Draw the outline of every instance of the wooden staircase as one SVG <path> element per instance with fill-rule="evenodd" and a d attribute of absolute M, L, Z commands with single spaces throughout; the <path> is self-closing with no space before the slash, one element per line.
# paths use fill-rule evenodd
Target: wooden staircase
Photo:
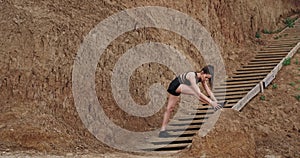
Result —
<path fill-rule="evenodd" d="M 293 28 L 286 28 L 275 37 L 280 37 L 267 42 L 269 45 L 256 52 L 256 56 L 247 63 L 233 73 L 233 75 L 227 78 L 224 83 L 214 88 L 214 93 L 217 99 L 224 98 L 228 102 L 224 108 L 232 108 L 236 110 L 241 110 L 246 104 L 248 102 L 270 84 L 282 66 L 282 64 L 286 58 L 292 57 L 300 47 L 300 23 L 298 19 Z M 192 142 L 192 138 L 199 130 L 208 118 L 210 116 L 214 113 L 210 106 L 203 104 L 186 114 L 179 117 L 173 118 L 167 128 L 167 129 L 171 136 L 170 138 L 164 138 L 154 137 L 147 140 L 148 144 L 142 147 L 142 150 L 147 151 L 177 152 L 189 146 Z"/>

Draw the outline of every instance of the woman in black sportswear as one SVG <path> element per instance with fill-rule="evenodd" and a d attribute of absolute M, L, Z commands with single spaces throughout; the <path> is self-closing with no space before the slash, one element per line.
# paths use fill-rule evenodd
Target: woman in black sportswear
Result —
<path fill-rule="evenodd" d="M 211 105 L 214 109 L 216 111 L 222 107 L 224 105 L 218 104 L 217 100 L 208 85 L 207 82 L 209 82 L 210 86 L 213 87 L 214 69 L 213 65 L 209 65 L 204 67 L 203 67 L 201 71 L 199 72 L 188 72 L 180 75 L 175 78 L 170 84 L 168 88 L 169 95 L 168 102 L 166 110 L 164 114 L 161 130 L 159 134 L 159 137 L 168 137 L 169 135 L 166 131 L 166 127 L 168 123 L 170 116 L 171 112 L 173 111 L 176 104 L 179 99 L 179 95 L 182 94 L 193 95 L 200 101 L 207 104 Z M 200 91 L 200 89 L 197 84 L 199 83 L 201 82 L 204 89 L 210 97 L 211 98 L 209 98 Z"/>

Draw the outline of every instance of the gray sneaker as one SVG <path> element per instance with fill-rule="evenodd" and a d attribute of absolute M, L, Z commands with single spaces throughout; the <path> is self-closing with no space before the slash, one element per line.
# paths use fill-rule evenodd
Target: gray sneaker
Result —
<path fill-rule="evenodd" d="M 160 139 L 161 138 L 165 138 L 170 137 L 170 134 L 166 131 L 160 131 L 159 134 Z"/>

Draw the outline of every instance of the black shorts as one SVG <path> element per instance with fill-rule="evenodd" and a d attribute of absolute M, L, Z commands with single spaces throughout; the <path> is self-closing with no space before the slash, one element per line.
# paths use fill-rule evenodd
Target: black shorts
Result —
<path fill-rule="evenodd" d="M 169 85 L 169 86 L 167 91 L 171 94 L 175 96 L 179 96 L 180 94 L 181 93 L 177 93 L 176 90 L 179 86 L 180 84 L 179 79 L 176 77 Z"/>

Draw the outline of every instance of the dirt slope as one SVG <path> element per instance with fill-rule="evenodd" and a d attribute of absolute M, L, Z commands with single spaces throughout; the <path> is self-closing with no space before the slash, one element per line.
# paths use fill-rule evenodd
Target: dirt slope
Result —
<path fill-rule="evenodd" d="M 299 115 L 300 107 L 299 98 L 297 99 L 300 93 L 299 91 L 300 83 L 300 65 L 298 62 L 300 58 L 300 51 L 292 58 L 291 65 L 284 66 L 276 78 L 265 91 L 257 96 L 240 112 L 229 109 L 224 109 L 214 128 L 215 129 L 206 136 L 202 138 L 195 136 L 194 138 L 192 147 L 184 152 L 184 156 L 195 157 L 205 155 L 209 157 L 292 157 L 300 157 L 300 153 L 299 149 L 300 145 L 300 119 Z M 260 98 L 263 98 L 261 96 L 265 96 L 265 100 Z"/>
<path fill-rule="evenodd" d="M 136 2 L 132 1 L 73 1 L 42 1 L 0 0 L 0 68 L 0 106 L 0 152 L 11 153 L 20 151 L 33 152 L 45 152 L 51 154 L 65 154 L 69 152 L 90 153 L 106 153 L 114 151 L 93 137 L 82 124 L 75 108 L 72 93 L 72 68 L 77 51 L 86 34 L 97 24 L 112 14 L 128 8 L 152 5 L 162 6 L 176 9 L 198 20 L 211 34 L 222 49 L 222 54 L 226 63 L 226 69 L 229 74 L 252 56 L 252 50 L 259 46 L 254 34 L 259 30 L 266 29 L 275 30 L 282 26 L 282 20 L 300 10 L 299 1 L 295 0 L 281 0 L 274 2 L 273 0 L 225 1 L 173 1 L 162 0 L 149 2 L 145 1 Z M 105 86 L 110 81 L 110 71 L 113 65 L 120 55 L 133 46 L 146 41 L 154 41 L 166 43 L 174 46 L 190 55 L 196 62 L 202 58 L 196 55 L 200 53 L 187 41 L 174 33 L 151 28 L 129 32 L 112 42 L 104 54 L 104 59 L 99 61 L 96 76 L 96 83 L 104 86 L 99 86 L 96 90 L 99 99 L 103 101 L 106 112 L 114 121 L 122 127 L 132 130 L 146 130 L 159 127 L 161 120 L 162 110 L 152 117 L 146 118 L 138 118 L 129 116 L 115 105 L 110 88 Z M 150 84 L 156 81 L 162 82 L 166 86 L 175 75 L 168 69 L 154 64 L 151 71 L 146 69 L 149 65 L 142 65 L 132 78 L 131 86 L 136 102 L 145 103 L 150 99 L 144 96 Z M 146 80 L 139 78 L 145 74 L 154 74 Z M 154 75 L 158 69 L 165 73 L 161 76 Z M 263 148 L 256 152 L 265 153 Z M 141 86 L 141 81 L 146 82 L 145 86 Z M 195 66 L 199 68 L 201 64 Z M 137 92 L 133 90 L 141 89 Z"/>

